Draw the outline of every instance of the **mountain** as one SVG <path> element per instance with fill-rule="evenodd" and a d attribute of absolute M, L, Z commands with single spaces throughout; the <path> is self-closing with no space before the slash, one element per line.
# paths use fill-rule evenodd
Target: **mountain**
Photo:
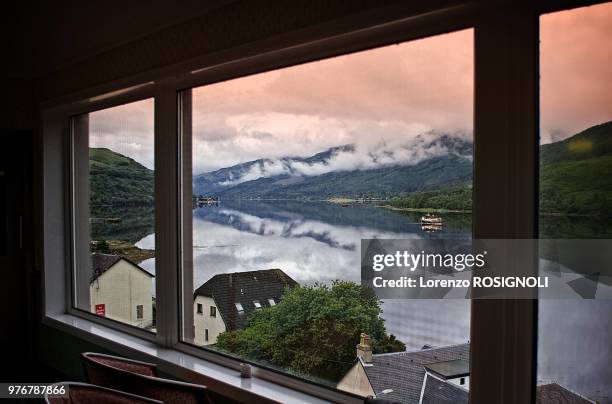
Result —
<path fill-rule="evenodd" d="M 151 204 L 154 199 L 154 175 L 152 171 L 134 160 L 106 148 L 90 148 L 89 157 L 90 179 L 90 201 L 92 206 L 101 205 L 138 205 Z"/>
<path fill-rule="evenodd" d="M 584 160 L 608 155 L 612 155 L 612 121 L 591 127 L 562 141 L 543 145 L 540 148 L 540 160 L 541 164 L 549 164 L 557 162 L 564 162 Z"/>
<path fill-rule="evenodd" d="M 612 121 L 591 127 L 565 140 L 540 146 L 540 211 L 545 212 L 550 212 L 606 216 L 612 215 Z"/>
<path fill-rule="evenodd" d="M 398 192 L 408 192 L 421 191 L 466 184 L 471 180 L 472 166 L 471 156 L 472 144 L 461 138 L 444 135 L 430 141 L 422 141 L 419 145 L 426 157 L 411 165 L 380 163 L 381 158 L 392 162 L 396 154 L 409 151 L 413 155 L 415 149 L 395 150 L 384 149 L 357 156 L 355 145 L 345 145 L 329 149 L 306 158 L 296 157 L 286 157 L 278 159 L 263 159 L 255 160 L 195 176 L 193 182 L 194 194 L 218 196 L 222 198 L 239 199 L 257 198 L 268 199 L 324 199 L 343 196 L 350 197 L 383 197 L 397 195 Z M 367 168 L 357 169 L 349 169 L 346 162 L 358 160 Z"/>

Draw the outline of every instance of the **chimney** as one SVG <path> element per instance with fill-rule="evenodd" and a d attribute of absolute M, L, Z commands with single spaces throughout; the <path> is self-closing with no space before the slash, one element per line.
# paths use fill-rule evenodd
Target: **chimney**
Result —
<path fill-rule="evenodd" d="M 370 343 L 370 337 L 364 333 L 360 333 L 360 343 L 356 346 L 357 356 L 359 358 L 365 363 L 372 363 L 372 351 Z"/>

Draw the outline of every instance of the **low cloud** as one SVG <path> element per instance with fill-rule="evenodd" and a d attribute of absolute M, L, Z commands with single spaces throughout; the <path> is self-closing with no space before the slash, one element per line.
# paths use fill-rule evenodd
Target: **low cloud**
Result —
<path fill-rule="evenodd" d="M 471 136 L 461 133 L 455 133 L 451 135 L 444 135 L 431 130 L 421 133 L 413 134 L 415 130 L 422 129 L 422 126 L 407 127 L 401 122 L 391 123 L 382 128 L 378 125 L 372 125 L 364 131 L 363 127 L 356 129 L 363 133 L 378 133 L 379 136 L 364 137 L 349 136 L 359 142 L 339 147 L 335 145 L 330 154 L 324 158 L 314 161 L 303 161 L 302 157 L 310 157 L 321 150 L 312 151 L 308 156 L 301 156 L 274 158 L 265 158 L 250 166 L 247 172 L 243 172 L 238 176 L 230 176 L 229 180 L 220 184 L 226 186 L 232 186 L 237 184 L 262 178 L 284 175 L 297 177 L 304 176 L 316 176 L 339 171 L 368 170 L 392 166 L 414 165 L 431 158 L 452 154 L 465 158 L 471 159 L 471 152 L 465 148 L 466 144 L 471 143 Z M 402 133 L 406 136 L 381 136 L 381 129 L 394 133 Z"/>

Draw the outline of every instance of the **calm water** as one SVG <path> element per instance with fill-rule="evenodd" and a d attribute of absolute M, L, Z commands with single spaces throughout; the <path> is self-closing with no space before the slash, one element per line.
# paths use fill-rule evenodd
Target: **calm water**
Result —
<path fill-rule="evenodd" d="M 419 222 L 420 214 L 397 212 L 366 205 L 341 206 L 323 202 L 308 203 L 289 201 L 223 201 L 221 206 L 201 207 L 193 210 L 194 269 L 194 289 L 216 274 L 261 269 L 280 268 L 301 284 L 328 283 L 335 279 L 360 281 L 360 239 L 365 238 L 469 238 L 471 234 L 471 214 L 449 214 L 444 216 L 445 230 L 435 233 L 422 232 Z M 540 305 L 538 378 L 541 383 L 554 381 L 591 398 L 610 403 L 612 370 L 609 364 L 612 358 L 612 300 L 541 300 Z M 425 344 L 437 346 L 467 342 L 469 338 L 470 302 L 466 300 L 385 300 L 383 304 L 383 315 L 388 331 L 404 342 L 409 350 L 421 348 Z M 107 225 L 92 230 L 108 238 L 116 235 L 136 243 L 140 248 L 154 248 L 153 224 L 146 211 L 132 212 L 115 212 L 117 216 L 139 217 L 141 225 Z M 547 218 L 543 224 L 549 238 L 564 236 L 550 233 L 557 227 L 568 234 L 600 234 L 608 228 L 597 221 Z M 143 267 L 154 272 L 154 258 L 141 263 Z"/>

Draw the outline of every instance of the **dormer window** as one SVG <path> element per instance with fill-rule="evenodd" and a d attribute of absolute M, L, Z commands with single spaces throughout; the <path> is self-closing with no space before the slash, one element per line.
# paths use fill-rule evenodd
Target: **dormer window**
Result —
<path fill-rule="evenodd" d="M 273 298 L 269 298 L 271 299 L 268 299 L 268 302 L 270 306 L 275 306 L 276 304 L 275 300 Z"/>
<path fill-rule="evenodd" d="M 262 307 L 262 306 L 259 300 L 254 300 L 253 303 L 256 309 L 261 309 Z"/>
<path fill-rule="evenodd" d="M 237 302 L 236 301 L 235 306 L 236 308 L 239 314 L 240 314 L 244 313 L 244 309 L 241 303 Z"/>

